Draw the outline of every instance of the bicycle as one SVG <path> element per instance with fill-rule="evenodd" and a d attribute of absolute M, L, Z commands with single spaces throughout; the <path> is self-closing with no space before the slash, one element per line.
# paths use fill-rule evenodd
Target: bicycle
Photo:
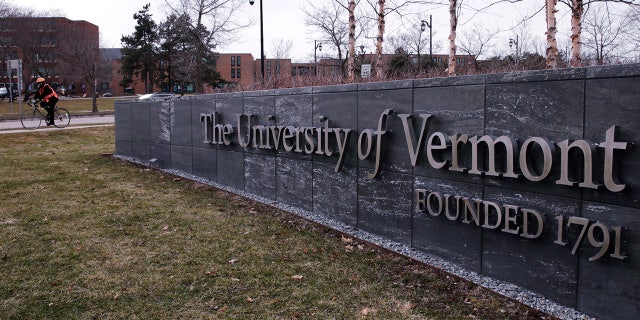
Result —
<path fill-rule="evenodd" d="M 28 130 L 34 130 L 40 127 L 42 121 L 46 121 L 46 114 L 41 111 L 40 101 L 33 99 L 27 103 L 31 108 L 26 110 L 22 112 L 20 119 L 23 127 Z M 67 109 L 55 107 L 54 112 L 54 120 L 53 125 L 58 128 L 63 128 L 68 126 L 70 122 L 70 114 Z"/>

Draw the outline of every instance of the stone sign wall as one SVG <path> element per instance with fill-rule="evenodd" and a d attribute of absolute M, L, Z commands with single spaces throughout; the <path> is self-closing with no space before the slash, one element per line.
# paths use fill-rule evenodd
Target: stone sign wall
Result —
<path fill-rule="evenodd" d="M 620 66 L 429 79 L 196 96 L 171 101 L 151 102 L 132 101 L 116 103 L 116 154 L 141 162 L 201 177 L 222 186 L 304 210 L 437 256 L 483 275 L 506 281 L 542 294 L 549 299 L 592 316 L 608 319 L 633 319 L 640 311 L 640 65 Z"/>

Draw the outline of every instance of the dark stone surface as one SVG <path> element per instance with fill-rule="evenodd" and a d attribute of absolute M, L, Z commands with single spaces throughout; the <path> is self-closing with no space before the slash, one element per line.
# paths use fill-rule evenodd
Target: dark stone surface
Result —
<path fill-rule="evenodd" d="M 238 130 L 238 115 L 243 114 L 243 100 L 240 94 L 230 94 L 228 99 L 220 99 L 216 100 L 216 110 L 218 113 L 219 118 L 218 123 L 223 124 L 232 124 Z M 241 152 L 244 150 L 238 145 L 237 133 L 234 132 L 231 146 L 220 145 L 217 147 L 221 150 Z"/>
<path fill-rule="evenodd" d="M 417 211 L 414 193 L 413 224 L 413 247 L 421 251 L 441 257 L 477 272 L 481 272 L 481 251 L 482 245 L 481 228 L 461 223 L 461 217 L 455 220 L 449 220 L 444 212 L 437 216 L 433 216 L 427 211 Z M 477 185 L 416 176 L 414 189 L 424 189 L 427 193 L 434 192 L 451 195 L 450 210 L 452 218 L 457 211 L 453 201 L 453 196 L 460 196 L 480 199 L 482 195 L 482 187 Z"/>
<path fill-rule="evenodd" d="M 116 155 L 131 157 L 145 164 L 152 158 L 158 159 L 150 165 L 194 174 L 231 188 L 314 213 L 437 256 L 488 276 L 510 282 L 541 294 L 554 301 L 602 319 L 634 319 L 640 312 L 640 230 L 640 129 L 638 125 L 640 105 L 640 65 L 625 65 L 458 77 L 410 80 L 194 96 L 163 102 L 115 102 Z M 622 192 L 612 192 L 601 186 L 598 190 L 556 185 L 559 174 L 559 157 L 554 157 L 551 175 L 541 183 L 519 178 L 490 177 L 430 168 L 424 151 L 416 167 L 412 167 L 401 119 L 397 113 L 412 114 L 414 131 L 420 130 L 420 113 L 433 114 L 424 142 L 435 131 L 450 135 L 489 136 L 496 138 L 503 135 L 518 140 L 517 153 L 525 139 L 536 137 L 547 139 L 553 148 L 558 141 L 584 139 L 593 144 L 594 182 L 602 184 L 604 152 L 598 144 L 604 141 L 606 130 L 617 125 L 616 142 L 628 142 L 628 149 L 614 151 L 614 177 L 626 186 Z M 203 143 L 204 131 L 199 114 L 218 112 L 218 123 L 237 125 L 238 114 L 257 114 L 252 124 L 304 127 L 322 127 L 320 116 L 328 117 L 331 128 L 353 128 L 342 172 L 334 172 L 338 154 L 330 156 L 239 147 L 236 132 L 231 147 Z M 540 238 L 530 239 L 501 231 L 505 223 L 495 229 L 416 211 L 415 192 L 417 188 L 539 211 L 544 215 L 544 232 Z M 589 227 L 601 223 L 607 226 L 612 247 L 615 240 L 613 227 L 622 227 L 621 251 L 628 258 L 621 260 L 610 257 L 611 247 L 602 259 L 590 261 L 602 236 L 598 233 L 590 239 L 588 230 L 574 256 L 572 250 L 580 235 L 580 225 L 567 226 L 569 217 L 589 218 Z M 385 109 L 393 109 L 383 141 L 380 176 L 371 180 L 368 176 L 373 170 L 376 144 L 374 139 L 370 158 L 358 160 L 358 137 L 365 130 L 377 130 L 379 118 Z M 565 245 L 558 245 L 558 216 L 563 216 Z M 470 143 L 462 154 L 461 166 L 471 168 Z M 581 165 L 571 165 L 570 176 L 581 179 Z M 435 154 L 441 160 L 450 160 L 450 148 Z M 481 170 L 486 171 L 487 156 L 480 150 Z M 582 163 L 581 156 L 572 153 L 570 163 Z M 504 147 L 497 146 L 496 159 L 504 157 Z M 530 161 L 539 166 L 540 156 Z M 520 174 L 516 158 L 516 172 Z"/>
<path fill-rule="evenodd" d="M 313 124 L 313 117 L 312 96 L 309 94 L 305 94 L 301 95 L 289 95 L 277 97 L 275 101 L 276 125 L 280 126 L 307 127 L 311 127 Z M 278 156 L 294 158 L 298 159 L 311 160 L 312 156 L 305 153 L 287 152 L 282 148 L 278 152 Z"/>
<path fill-rule="evenodd" d="M 150 157 L 150 146 L 148 142 L 138 142 L 134 141 L 133 143 L 132 141 L 132 157 L 139 159 L 144 162 L 150 161 L 148 160 L 152 157 Z"/>
<path fill-rule="evenodd" d="M 201 120 L 200 114 L 211 114 L 216 111 L 215 104 L 215 100 L 211 99 L 205 100 L 194 100 L 191 102 L 192 122 L 192 131 L 191 135 L 193 140 L 191 144 L 195 147 L 202 148 L 215 149 L 217 145 L 209 143 L 204 143 L 205 139 L 205 122 Z"/>
<path fill-rule="evenodd" d="M 564 80 L 569 80 L 584 79 L 585 75 L 585 70 L 582 68 L 568 68 L 564 69 L 546 70 L 541 70 L 526 72 L 517 72 L 494 74 L 486 74 L 486 82 L 489 84 L 511 83 L 524 82 L 532 82 L 547 81 L 547 83 L 553 83 L 553 81 Z"/>
<path fill-rule="evenodd" d="M 149 114 L 150 106 L 148 103 L 141 103 L 134 106 L 131 110 L 131 137 L 132 141 L 141 142 L 149 142 L 150 140 Z"/>
<path fill-rule="evenodd" d="M 615 136 L 615 141 L 629 143 L 627 150 L 618 150 L 614 151 L 615 164 L 614 169 L 616 180 L 626 186 L 622 192 L 610 192 L 603 186 L 595 191 L 589 190 L 585 191 L 585 197 L 590 200 L 640 208 L 640 150 L 640 127 L 637 116 L 640 112 L 640 77 L 632 77 L 628 78 L 588 80 L 586 84 L 587 88 L 586 95 L 585 139 L 597 143 L 605 141 L 605 132 L 614 125 L 618 127 Z M 595 174 L 602 182 L 604 155 L 603 149 L 598 147 L 599 170 Z"/>
<path fill-rule="evenodd" d="M 149 138 L 152 143 L 163 144 L 171 144 L 171 106 L 168 104 L 152 104 L 149 109 Z"/>
<path fill-rule="evenodd" d="M 172 145 L 187 146 L 192 146 L 192 122 L 191 101 L 186 101 L 178 100 L 174 102 L 172 110 L 171 133 L 171 141 Z M 199 123 L 199 120 L 195 123 Z"/>
<path fill-rule="evenodd" d="M 582 139 L 583 129 L 584 82 L 575 80 L 561 81 L 506 83 L 498 85 L 487 85 L 486 94 L 486 126 L 485 133 L 496 138 L 503 135 L 509 136 L 522 142 L 531 137 L 541 137 L 556 142 L 568 139 L 574 140 Z M 560 177 L 560 166 L 556 161 L 550 174 L 544 181 L 535 183 L 527 180 L 522 176 L 517 179 L 487 177 L 487 183 L 494 186 L 536 192 L 541 192 L 575 198 L 580 198 L 580 189 L 557 185 L 554 183 Z"/>
<path fill-rule="evenodd" d="M 357 172 L 357 168 L 353 167 L 345 166 L 341 172 L 335 172 L 333 165 L 326 163 L 321 163 L 315 162 L 313 168 L 313 212 L 346 224 L 350 226 L 355 227 L 357 223 L 357 185 L 358 181 Z"/>
<path fill-rule="evenodd" d="M 576 306 L 578 256 L 571 256 L 571 248 L 554 244 L 557 237 L 555 216 L 559 215 L 568 216 L 580 216 L 580 203 L 576 200 L 540 194 L 514 191 L 488 187 L 485 191 L 484 200 L 492 201 L 501 206 L 505 204 L 514 205 L 520 208 L 533 209 L 544 215 L 544 231 L 538 239 L 526 239 L 520 236 L 500 231 L 501 227 L 495 230 L 483 229 L 482 272 L 490 276 L 517 284 L 542 294 L 547 297 L 564 305 L 572 307 Z M 483 215 L 480 220 L 483 221 Z"/>
<path fill-rule="evenodd" d="M 245 187 L 245 191 L 267 199 L 274 200 L 276 199 L 276 190 L 277 186 L 276 181 L 276 158 L 272 155 L 268 155 L 245 153 L 245 179 L 246 183 Z"/>
<path fill-rule="evenodd" d="M 391 131 L 386 133 L 382 137 L 381 164 L 380 166 L 381 170 L 407 173 L 411 173 L 412 169 L 401 120 L 396 115 L 401 113 L 409 115 L 412 111 L 412 89 L 399 89 L 395 90 L 365 91 L 358 91 L 358 134 L 360 134 L 366 129 L 377 131 L 381 116 L 386 109 L 390 109 L 394 111 L 392 116 L 387 117 L 387 126 L 386 131 Z M 377 137 L 374 133 L 372 140 L 371 154 L 367 159 L 359 161 L 359 166 L 369 168 L 374 168 L 377 141 Z M 357 142 L 359 137 L 355 137 Z"/>
<path fill-rule="evenodd" d="M 447 137 L 455 134 L 484 135 L 484 108 L 483 104 L 485 92 L 483 86 L 471 85 L 464 86 L 416 88 L 414 92 L 413 128 L 417 134 L 421 128 L 422 120 L 419 114 L 432 114 L 428 130 L 425 134 L 423 143 L 426 144 L 430 135 L 436 132 L 441 132 Z M 438 161 L 448 161 L 448 165 L 441 169 L 435 169 L 430 166 L 426 154 L 426 146 L 423 150 L 417 166 L 413 168 L 416 175 L 435 177 L 472 183 L 482 183 L 482 176 L 456 172 L 448 170 L 451 159 L 451 147 L 444 151 L 435 151 Z M 471 152 L 463 152 L 460 147 L 459 161 L 460 167 L 471 168 Z M 417 143 L 418 137 L 413 140 Z"/>
<path fill-rule="evenodd" d="M 640 210 L 636 209 L 586 202 L 583 209 L 584 217 L 594 221 L 599 221 L 608 226 L 611 237 L 611 245 L 605 256 L 595 261 L 589 261 L 589 258 L 597 254 L 599 250 L 591 246 L 589 240 L 585 239 L 580 256 L 580 262 L 578 308 L 584 312 L 599 318 L 608 319 L 636 319 L 640 313 L 640 248 L 638 244 L 640 240 Z M 621 260 L 610 257 L 613 252 L 615 234 L 610 227 L 622 226 L 621 243 L 621 253 L 628 258 Z"/>
<path fill-rule="evenodd" d="M 193 159 L 192 148 L 190 147 L 171 145 L 171 155 L 172 167 L 173 169 L 182 171 L 191 175 L 193 167 L 192 157 Z"/>
<path fill-rule="evenodd" d="M 378 179 L 370 179 L 366 177 L 370 169 L 360 169 L 358 176 L 358 228 L 372 233 L 407 245 L 411 245 L 412 201 L 412 189 L 413 183 L 411 175 L 391 172 L 382 172 Z"/>
<path fill-rule="evenodd" d="M 127 157 L 131 157 L 133 156 L 132 143 L 131 141 L 125 140 L 116 140 L 115 152 L 117 156 L 118 155 Z"/>
<path fill-rule="evenodd" d="M 357 166 L 358 162 L 357 150 L 358 130 L 357 125 L 358 113 L 357 102 L 357 92 L 342 92 L 340 93 L 332 93 L 318 94 L 313 97 L 313 127 L 324 127 L 326 122 L 320 122 L 319 117 L 324 116 L 329 122 L 329 128 L 338 128 L 351 129 L 349 140 L 344 157 L 344 165 Z M 334 154 L 330 157 L 323 155 L 314 155 L 314 160 L 324 162 L 336 164 L 339 158 L 338 149 L 333 133 L 330 138 L 331 142 L 330 148 Z"/>
<path fill-rule="evenodd" d="M 313 197 L 313 184 L 312 180 L 313 174 L 311 161 L 298 160 L 284 157 L 278 157 L 276 161 L 277 163 L 276 175 L 277 185 L 277 201 L 309 211 L 313 209 L 312 203 Z"/>
<path fill-rule="evenodd" d="M 244 102 L 244 115 L 255 115 L 251 117 L 251 127 L 259 125 L 264 126 L 271 126 L 276 124 L 275 113 L 275 96 L 261 96 L 259 97 L 245 97 Z M 253 153 L 274 155 L 276 149 L 263 149 L 259 148 L 252 143 L 251 143 L 246 151 Z M 255 139 L 253 130 L 249 130 L 251 142 Z M 269 120 L 269 116 L 273 116 L 275 117 Z"/>
<path fill-rule="evenodd" d="M 193 157 L 192 161 L 192 165 L 193 175 L 199 176 L 215 182 L 217 181 L 217 152 L 215 149 L 203 148 L 193 148 L 192 151 Z"/>
<path fill-rule="evenodd" d="M 245 182 L 244 163 L 244 153 L 240 152 L 230 151 L 218 149 L 217 152 L 217 179 L 218 183 L 225 185 L 240 191 L 244 191 Z"/>
<path fill-rule="evenodd" d="M 148 160 L 152 159 L 156 159 L 155 163 L 151 164 L 152 166 L 164 169 L 172 168 L 171 151 L 171 146 L 167 144 L 150 144 L 150 155 Z"/>
<path fill-rule="evenodd" d="M 132 120 L 131 115 L 131 111 L 132 105 L 128 104 L 120 103 L 115 103 L 114 108 L 115 130 L 115 137 L 116 141 L 131 141 L 131 122 Z"/>

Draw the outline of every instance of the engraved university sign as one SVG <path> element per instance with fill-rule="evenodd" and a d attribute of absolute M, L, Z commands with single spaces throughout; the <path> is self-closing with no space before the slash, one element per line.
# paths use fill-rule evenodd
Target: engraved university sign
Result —
<path fill-rule="evenodd" d="M 197 96 L 174 101 L 116 104 L 116 154 L 147 163 L 154 158 L 153 165 L 206 179 L 212 183 L 268 201 L 288 205 L 410 247 L 484 275 L 521 286 L 558 303 L 596 317 L 608 319 L 634 319 L 640 312 L 640 153 L 637 147 L 640 136 L 640 65 L 622 66 L 361 84 Z"/>

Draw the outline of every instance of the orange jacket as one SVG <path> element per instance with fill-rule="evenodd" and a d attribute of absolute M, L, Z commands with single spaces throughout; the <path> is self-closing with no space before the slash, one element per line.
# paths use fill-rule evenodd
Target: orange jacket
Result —
<path fill-rule="evenodd" d="M 58 98 L 57 94 L 49 84 L 44 84 L 37 92 L 35 95 L 35 98 L 41 99 L 45 102 L 49 102 L 49 100 L 53 97 Z"/>

